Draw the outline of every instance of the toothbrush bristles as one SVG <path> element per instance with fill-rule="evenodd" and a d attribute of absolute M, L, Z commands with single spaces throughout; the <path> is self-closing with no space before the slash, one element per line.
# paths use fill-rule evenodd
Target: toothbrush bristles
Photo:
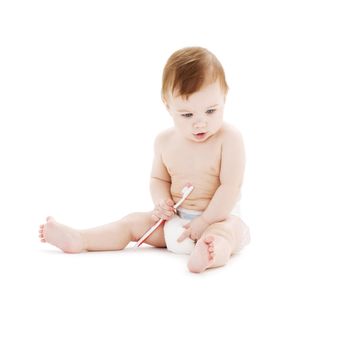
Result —
<path fill-rule="evenodd" d="M 190 183 L 187 183 L 183 189 L 182 188 L 182 193 L 185 193 L 191 189 L 191 187 L 192 187 L 194 186 Z"/>

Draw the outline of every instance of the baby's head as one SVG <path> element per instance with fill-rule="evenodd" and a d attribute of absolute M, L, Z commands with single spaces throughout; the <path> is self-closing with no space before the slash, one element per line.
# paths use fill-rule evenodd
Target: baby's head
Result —
<path fill-rule="evenodd" d="M 221 128 L 223 121 L 223 115 L 225 100 L 228 88 L 225 78 L 225 74 L 222 66 L 214 54 L 204 48 L 198 47 L 188 47 L 177 51 L 172 54 L 165 65 L 163 73 L 162 92 L 162 99 L 174 121 L 175 127 L 185 138 L 195 142 L 204 142 Z"/>

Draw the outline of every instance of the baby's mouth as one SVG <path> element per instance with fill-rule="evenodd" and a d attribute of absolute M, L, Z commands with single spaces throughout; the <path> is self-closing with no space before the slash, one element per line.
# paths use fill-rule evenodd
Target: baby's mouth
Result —
<path fill-rule="evenodd" d="M 193 135 L 198 139 L 201 139 L 205 137 L 206 133 L 207 132 L 202 132 L 204 133 L 198 133 Z"/>

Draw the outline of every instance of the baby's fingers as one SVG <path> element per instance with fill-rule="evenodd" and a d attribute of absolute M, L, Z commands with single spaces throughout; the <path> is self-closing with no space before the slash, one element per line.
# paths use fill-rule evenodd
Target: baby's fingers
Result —
<path fill-rule="evenodd" d="M 154 214 L 156 216 L 160 219 L 168 220 L 173 216 L 168 214 L 163 210 L 159 210 L 161 209 L 157 210 L 156 210 Z"/>
<path fill-rule="evenodd" d="M 160 214 L 161 215 L 165 216 L 169 218 L 171 218 L 174 214 L 174 210 L 169 210 L 165 209 L 162 207 L 158 207 L 157 210 Z"/>
<path fill-rule="evenodd" d="M 166 204 L 171 208 L 169 209 L 173 209 L 173 208 L 175 204 L 173 200 L 172 199 L 168 199 L 166 202 Z"/>
<path fill-rule="evenodd" d="M 153 221 L 158 221 L 160 219 L 157 215 L 153 214 L 152 215 L 151 217 Z"/>
<path fill-rule="evenodd" d="M 178 237 L 177 242 L 179 243 L 186 239 L 188 236 L 189 238 L 190 232 L 189 230 L 186 230 Z"/>
<path fill-rule="evenodd" d="M 174 213 L 174 208 L 163 203 L 163 204 L 160 205 L 159 208 L 163 213 L 169 216 L 172 216 Z"/>
<path fill-rule="evenodd" d="M 162 213 L 164 215 L 168 217 L 169 218 L 170 218 L 174 215 L 174 211 L 163 210 Z"/>

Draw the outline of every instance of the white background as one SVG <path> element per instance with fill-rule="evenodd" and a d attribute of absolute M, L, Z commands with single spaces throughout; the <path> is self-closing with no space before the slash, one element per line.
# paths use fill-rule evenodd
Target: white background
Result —
<path fill-rule="evenodd" d="M 349 206 L 349 107 L 350 85 L 349 12 L 344 1 L 249 1 L 19 1 L 0 2 L 0 172 L 1 288 L 0 294 L 1 348 L 73 349 L 90 347 L 104 349 L 166 348 L 305 349 L 316 348 L 349 349 Z M 226 121 L 235 124 L 244 136 L 247 158 L 242 204 L 244 218 L 251 228 L 252 242 L 241 254 L 233 258 L 226 267 L 197 275 L 187 272 L 186 257 L 144 246 L 140 251 L 104 252 L 69 255 L 39 242 L 37 230 L 48 214 L 75 228 L 85 228 L 113 221 L 130 212 L 153 209 L 148 186 L 154 135 L 173 124 L 159 98 L 163 65 L 172 52 L 185 46 L 203 46 L 215 53 L 224 66 L 230 88 L 225 113 Z"/>

